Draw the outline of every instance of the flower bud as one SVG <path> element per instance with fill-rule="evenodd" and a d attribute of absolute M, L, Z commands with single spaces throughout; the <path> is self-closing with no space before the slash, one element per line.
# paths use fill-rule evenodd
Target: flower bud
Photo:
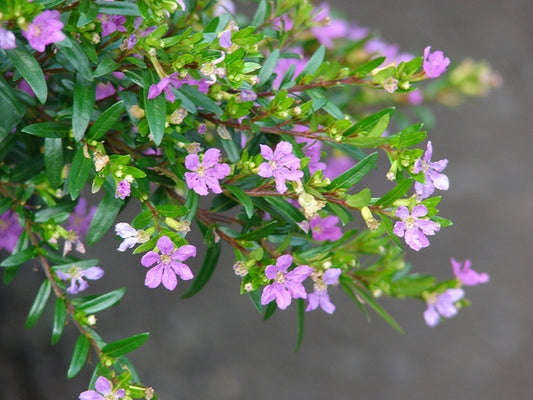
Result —
<path fill-rule="evenodd" d="M 374 218 L 370 210 L 367 206 L 365 206 L 361 209 L 361 213 L 364 220 L 367 226 L 370 230 L 375 230 L 379 228 L 380 224 L 380 222 Z"/>
<path fill-rule="evenodd" d="M 137 105 L 132 105 L 129 110 L 131 114 L 134 118 L 141 119 L 145 117 L 145 113 L 144 109 L 143 109 Z"/>

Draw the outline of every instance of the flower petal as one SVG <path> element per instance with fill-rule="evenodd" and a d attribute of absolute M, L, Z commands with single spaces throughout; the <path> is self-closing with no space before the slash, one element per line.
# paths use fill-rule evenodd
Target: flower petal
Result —
<path fill-rule="evenodd" d="M 148 271 L 145 278 L 145 286 L 149 287 L 150 288 L 154 288 L 160 285 L 162 278 L 164 267 L 160 264 L 159 264 Z"/>
<path fill-rule="evenodd" d="M 175 248 L 174 244 L 171 240 L 171 239 L 166 236 L 162 236 L 158 241 L 157 243 L 157 247 L 161 252 L 163 254 L 167 255 L 171 255 Z"/>

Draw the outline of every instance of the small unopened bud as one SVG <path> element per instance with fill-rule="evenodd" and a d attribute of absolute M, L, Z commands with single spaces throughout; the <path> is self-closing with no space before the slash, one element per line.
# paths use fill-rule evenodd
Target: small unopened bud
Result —
<path fill-rule="evenodd" d="M 144 395 L 146 400 L 150 400 L 153 399 L 155 391 L 153 391 L 155 390 L 151 387 L 144 389 Z"/>
<path fill-rule="evenodd" d="M 177 231 L 178 232 L 189 232 L 190 230 L 190 222 L 186 220 L 184 221 L 179 222 L 172 218 L 168 217 L 165 218 L 165 223 L 171 228 Z"/>
<path fill-rule="evenodd" d="M 132 105 L 129 110 L 131 114 L 134 118 L 141 119 L 145 117 L 145 113 L 144 109 L 143 109 L 137 105 Z"/>
<path fill-rule="evenodd" d="M 234 273 L 239 276 L 243 277 L 247 275 L 249 270 L 248 266 L 242 261 L 240 261 L 240 260 L 236 262 L 233 267 Z"/>
<path fill-rule="evenodd" d="M 247 292 L 252 292 L 253 290 L 253 285 L 250 283 L 246 283 L 244 286 L 244 290 Z"/>
<path fill-rule="evenodd" d="M 98 151 L 94 153 L 94 160 L 96 172 L 100 172 L 109 162 L 110 159 L 108 155 L 104 155 L 104 154 Z"/>
<path fill-rule="evenodd" d="M 177 125 L 181 124 L 188 114 L 188 111 L 181 107 L 177 109 L 170 115 L 170 122 Z"/>
<path fill-rule="evenodd" d="M 87 325 L 92 326 L 94 326 L 96 324 L 97 320 L 95 315 L 94 314 L 87 316 L 86 321 Z"/>
<path fill-rule="evenodd" d="M 383 81 L 382 86 L 386 91 L 390 93 L 394 93 L 398 88 L 398 80 L 392 77 L 389 77 Z"/>
<path fill-rule="evenodd" d="M 316 215 L 316 213 L 326 205 L 326 201 L 317 200 L 315 197 L 308 193 L 301 193 L 298 198 L 298 201 L 301 207 L 303 208 L 305 217 L 308 219 L 310 219 Z"/>
<path fill-rule="evenodd" d="M 364 220 L 367 226 L 370 230 L 375 230 L 379 228 L 380 224 L 380 222 L 374 218 L 370 210 L 367 206 L 365 206 L 361 209 L 361 213 Z"/>

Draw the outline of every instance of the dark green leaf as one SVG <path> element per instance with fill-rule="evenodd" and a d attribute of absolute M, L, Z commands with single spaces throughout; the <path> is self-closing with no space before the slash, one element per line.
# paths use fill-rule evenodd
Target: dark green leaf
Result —
<path fill-rule="evenodd" d="M 94 82 L 90 82 L 88 81 L 78 74 L 74 88 L 73 107 L 72 125 L 74 137 L 76 141 L 80 141 L 83 137 L 88 126 L 92 115 L 95 102 L 95 86 Z"/>
<path fill-rule="evenodd" d="M 381 215 L 381 222 L 390 238 L 398 248 L 403 249 L 402 244 L 399 238 L 393 231 L 393 225 L 391 221 L 387 216 L 383 215 Z"/>
<path fill-rule="evenodd" d="M 397 133 L 389 137 L 387 144 L 392 147 L 399 149 L 414 146 L 421 142 L 426 138 L 427 134 L 426 132 L 420 130 L 423 124 L 417 124 L 408 127 Z"/>
<path fill-rule="evenodd" d="M 325 48 L 322 44 L 317 51 L 311 57 L 301 73 L 300 73 L 299 77 L 302 77 L 306 75 L 311 75 L 315 73 L 322 63 L 324 59 L 325 55 Z"/>
<path fill-rule="evenodd" d="M 278 221 L 274 220 L 267 223 L 261 227 L 255 230 L 241 234 L 234 239 L 238 240 L 257 240 L 265 238 L 271 233 L 278 227 Z"/>
<path fill-rule="evenodd" d="M 180 217 L 186 214 L 188 210 L 187 207 L 173 204 L 165 204 L 167 205 L 162 205 L 156 206 L 156 209 L 161 216 L 173 218 Z"/>
<path fill-rule="evenodd" d="M 380 146 L 388 141 L 388 137 L 366 137 L 362 136 L 360 137 L 352 137 L 344 140 L 343 143 L 349 144 L 361 148 L 372 148 Z"/>
<path fill-rule="evenodd" d="M 99 7 L 99 12 L 103 14 L 113 15 L 136 16 L 141 16 L 139 9 L 135 3 L 123 2 L 110 2 L 103 0 L 99 0 L 95 2 Z"/>
<path fill-rule="evenodd" d="M 343 135 L 344 137 L 348 137 L 355 134 L 360 135 L 374 137 L 381 135 L 386 128 L 388 124 L 390 117 L 395 110 L 392 106 L 391 108 L 386 108 L 359 121 L 344 132 Z M 375 133 L 382 128 L 384 129 L 381 132 Z"/>
<path fill-rule="evenodd" d="M 93 81 L 93 74 L 90 66 L 89 61 L 84 51 L 80 45 L 72 39 L 67 36 L 63 41 L 55 43 L 60 52 L 65 56 L 75 69 L 80 74 L 88 81 Z"/>
<path fill-rule="evenodd" d="M 94 77 L 99 77 L 107 74 L 113 71 L 114 71 L 120 67 L 120 64 L 116 62 L 108 56 L 104 56 L 96 68 L 94 72 Z"/>
<path fill-rule="evenodd" d="M 280 54 L 279 50 L 275 49 L 267 58 L 264 63 L 262 68 L 258 74 L 259 85 L 263 85 L 268 81 L 272 74 L 278 62 Z"/>
<path fill-rule="evenodd" d="M 244 209 L 248 218 L 252 218 L 254 214 L 254 208 L 253 203 L 250 197 L 240 188 L 236 186 L 228 185 L 223 186 L 232 193 L 243 206 Z"/>
<path fill-rule="evenodd" d="M 196 105 L 201 107 L 208 111 L 218 115 L 222 114 L 223 112 L 219 105 L 213 100 L 208 96 L 204 94 L 194 87 L 189 85 L 183 85 L 178 91 L 182 93 L 192 102 Z"/>
<path fill-rule="evenodd" d="M 236 164 L 241 158 L 240 150 L 239 148 L 233 139 L 225 140 L 227 139 L 221 139 L 221 142 L 231 162 L 231 163 Z"/>
<path fill-rule="evenodd" d="M 199 195 L 195 192 L 193 190 L 189 190 L 187 196 L 185 204 L 185 207 L 189 210 L 187 214 L 186 215 L 185 220 L 191 222 L 195 215 L 199 204 Z"/>
<path fill-rule="evenodd" d="M 261 26 L 265 21 L 268 9 L 266 0 L 261 0 L 257 9 L 254 15 L 254 17 L 251 24 L 252 26 L 257 27 Z"/>
<path fill-rule="evenodd" d="M 197 275 L 191 286 L 187 292 L 180 297 L 187 298 L 191 297 L 200 291 L 210 279 L 217 265 L 218 260 L 220 255 L 222 246 L 220 241 L 212 246 L 213 247 L 208 247 L 200 270 Z"/>
<path fill-rule="evenodd" d="M 102 353 L 110 357 L 117 357 L 128 353 L 136 349 L 146 342 L 147 338 L 148 340 L 149 333 L 142 333 L 133 336 L 110 343 L 106 345 L 102 348 Z"/>
<path fill-rule="evenodd" d="M 56 122 L 43 122 L 29 125 L 23 128 L 22 132 L 30 134 L 35 136 L 53 138 L 62 138 L 67 137 L 70 131 L 71 127 L 68 125 Z"/>
<path fill-rule="evenodd" d="M 296 300 L 297 304 L 297 312 L 298 318 L 297 323 L 298 329 L 296 346 L 295 347 L 295 352 L 299 352 L 298 351 L 302 343 L 304 335 L 305 319 L 305 302 L 303 299 L 299 298 Z"/>
<path fill-rule="evenodd" d="M 78 310 L 84 310 L 88 314 L 93 314 L 106 309 L 118 303 L 125 293 L 126 289 L 125 288 L 121 288 L 111 292 L 101 295 L 95 297 L 89 300 L 84 302 L 77 307 Z"/>
<path fill-rule="evenodd" d="M 85 157 L 84 151 L 83 147 L 79 147 L 72 161 L 70 171 L 68 177 L 68 187 L 71 198 L 74 200 L 79 197 L 83 188 L 85 185 L 89 176 L 90 170 L 92 166 L 92 160 Z"/>
<path fill-rule="evenodd" d="M 271 301 L 271 302 L 267 304 L 264 308 L 264 311 L 263 320 L 268 320 L 274 313 L 277 309 L 277 306 L 276 301 Z"/>
<path fill-rule="evenodd" d="M 87 243 L 91 245 L 99 241 L 102 237 L 114 223 L 117 216 L 123 204 L 122 200 L 115 198 L 114 194 L 108 192 L 101 201 L 93 218 L 89 227 L 87 238 Z"/>
<path fill-rule="evenodd" d="M 250 299 L 259 313 L 262 314 L 263 312 L 264 307 L 261 303 L 261 298 L 262 292 L 258 289 L 251 292 L 247 292 Z"/>
<path fill-rule="evenodd" d="M 52 345 L 56 344 L 59 340 L 63 332 L 64 327 L 66 322 L 67 311 L 65 299 L 61 298 L 56 299 L 55 309 L 51 342 Z"/>
<path fill-rule="evenodd" d="M 378 153 L 374 152 L 366 157 L 353 167 L 347 171 L 343 173 L 333 180 L 328 188 L 330 190 L 334 190 L 339 188 L 343 188 L 347 189 L 353 186 L 363 179 L 375 166 L 377 161 Z"/>
<path fill-rule="evenodd" d="M 376 201 L 375 204 L 377 206 L 386 207 L 390 205 L 395 201 L 405 195 L 410 188 L 413 182 L 414 181 L 410 178 L 402 181 L 398 183 L 396 187 L 395 187 L 389 192 Z"/>
<path fill-rule="evenodd" d="M 26 328 L 32 328 L 39 319 L 43 312 L 51 292 L 51 283 L 47 278 L 42 284 L 30 309 L 28 316 L 26 320 Z"/>
<path fill-rule="evenodd" d="M 0 267 L 11 267 L 20 265 L 27 261 L 28 261 L 36 256 L 36 251 L 35 247 L 31 246 L 21 251 L 14 253 L 5 259 L 0 263 Z"/>
<path fill-rule="evenodd" d="M 46 175 L 52 188 L 58 188 L 62 182 L 62 174 L 64 165 L 63 160 L 63 152 L 62 139 L 58 138 L 45 138 L 44 143 L 44 160 Z"/>
<path fill-rule="evenodd" d="M 89 130 L 87 137 L 91 139 L 98 140 L 103 137 L 106 132 L 110 130 L 119 118 L 124 111 L 124 102 L 125 101 L 121 100 L 114 104 L 102 113 L 95 121 Z"/>
<path fill-rule="evenodd" d="M 16 49 L 6 50 L 6 52 L 12 61 L 17 70 L 27 82 L 35 94 L 40 103 L 45 104 L 47 97 L 47 84 L 42 70 L 39 64 L 32 55 L 24 46 L 19 44 Z"/>
<path fill-rule="evenodd" d="M 153 99 L 147 99 L 148 92 L 151 85 L 156 83 L 156 79 L 153 73 L 146 70 L 143 72 L 143 76 L 145 85 L 144 89 L 145 95 L 145 114 L 149 127 L 154 139 L 154 143 L 158 146 L 161 144 L 164 134 L 166 122 L 166 100 L 164 96 L 160 95 Z"/>
<path fill-rule="evenodd" d="M 90 348 L 90 342 L 88 338 L 83 334 L 81 334 L 76 342 L 73 354 L 67 373 L 67 377 L 68 379 L 72 378 L 77 375 L 86 362 L 87 358 Z"/>
<path fill-rule="evenodd" d="M 265 197 L 265 200 L 274 208 L 270 210 L 272 214 L 278 216 L 287 221 L 287 220 L 293 223 L 302 222 L 305 218 L 302 213 L 291 204 L 281 197 Z"/>

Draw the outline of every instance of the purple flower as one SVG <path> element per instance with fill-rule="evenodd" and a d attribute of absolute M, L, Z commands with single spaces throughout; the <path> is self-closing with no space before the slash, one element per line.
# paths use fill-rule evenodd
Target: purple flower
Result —
<path fill-rule="evenodd" d="M 59 42 L 65 39 L 65 35 L 60 31 L 63 27 L 63 23 L 59 20 L 60 16 L 59 12 L 55 10 L 47 10 L 36 16 L 26 30 L 22 30 L 22 34 L 28 41 L 32 48 L 40 52 L 44 52 L 46 45 L 53 43 Z"/>
<path fill-rule="evenodd" d="M 317 38 L 318 42 L 326 47 L 331 48 L 334 44 L 332 40 L 346 37 L 350 28 L 346 21 L 339 19 L 330 19 L 330 9 L 328 4 L 324 3 L 319 6 L 320 10 L 318 14 L 313 17 L 313 21 L 321 22 L 325 25 L 311 28 L 312 33 Z"/>
<path fill-rule="evenodd" d="M 228 49 L 232 46 L 232 42 L 231 38 L 232 30 L 230 29 L 228 29 L 221 34 L 219 38 L 219 43 L 222 48 L 227 49 Z"/>
<path fill-rule="evenodd" d="M 306 157 L 310 158 L 308 165 L 309 171 L 312 176 L 316 171 L 325 169 L 326 166 L 327 165 L 320 161 L 321 157 L 322 143 L 320 140 L 304 138 L 305 137 L 297 137 L 296 142 L 305 144 L 302 149 Z M 300 125 L 295 125 L 294 129 L 297 131 L 307 131 L 307 127 L 303 127 Z"/>
<path fill-rule="evenodd" d="M 100 82 L 96 85 L 95 92 L 95 100 L 99 101 L 105 98 L 112 96 L 116 93 L 116 91 L 112 83 L 110 82 L 105 83 L 101 82 Z"/>
<path fill-rule="evenodd" d="M 280 58 L 277 63 L 274 69 L 274 73 L 277 75 L 273 82 L 272 87 L 279 88 L 281 84 L 285 74 L 293 64 L 294 66 L 294 76 L 298 76 L 304 69 L 308 62 L 308 58 L 304 57 L 304 53 L 303 49 L 299 48 L 293 48 L 286 51 L 292 53 L 296 53 L 300 56 L 297 58 Z"/>
<path fill-rule="evenodd" d="M 129 181 L 125 179 L 123 179 L 117 184 L 115 196 L 117 198 L 124 199 L 129 196 L 130 196 L 131 192 L 131 185 Z"/>
<path fill-rule="evenodd" d="M 172 87 L 178 89 L 182 86 L 183 82 L 178 78 L 177 72 L 173 72 L 170 76 L 162 78 L 159 83 L 150 86 L 149 91 L 147 98 L 149 99 L 153 99 L 160 95 L 163 91 L 165 93 L 165 97 L 167 101 L 174 102 L 175 96 L 172 91 Z"/>
<path fill-rule="evenodd" d="M 281 141 L 277 144 L 274 151 L 268 146 L 264 145 L 260 145 L 261 150 L 261 154 L 266 161 L 260 164 L 258 171 L 258 176 L 265 178 L 274 177 L 277 191 L 282 194 L 287 191 L 286 181 L 297 181 L 303 177 L 303 173 L 300 169 L 300 160 L 292 152 L 292 145 L 288 142 Z"/>
<path fill-rule="evenodd" d="M 440 230 L 440 225 L 424 217 L 427 215 L 428 211 L 424 205 L 420 204 L 413 208 L 411 215 L 409 209 L 404 206 L 400 206 L 396 211 L 396 216 L 402 220 L 395 223 L 393 233 L 400 237 L 405 237 L 405 242 L 414 250 L 418 251 L 422 248 L 429 246 L 429 241 L 425 235 L 433 235 Z"/>
<path fill-rule="evenodd" d="M 429 197 L 435 190 L 435 188 L 442 190 L 447 190 L 449 187 L 449 181 L 447 176 L 441 173 L 447 167 L 448 160 L 444 159 L 436 162 L 431 162 L 432 152 L 432 145 L 430 140 L 427 144 L 427 148 L 423 156 L 415 162 L 413 172 L 417 174 L 422 171 L 425 177 L 425 183 L 415 182 L 415 190 L 418 201 Z"/>
<path fill-rule="evenodd" d="M 218 181 L 230 174 L 231 170 L 230 165 L 223 163 L 219 163 L 220 154 L 220 150 L 215 148 L 211 148 L 204 153 L 201 163 L 198 154 L 189 154 L 185 159 L 185 164 L 186 168 L 195 172 L 186 172 L 185 175 L 187 186 L 192 189 L 197 193 L 204 196 L 208 194 L 208 188 L 217 194 L 223 192 Z"/>
<path fill-rule="evenodd" d="M 14 249 L 23 230 L 19 224 L 16 215 L 9 209 L 0 216 L 0 250 L 3 248 L 12 253 Z"/>
<path fill-rule="evenodd" d="M 79 198 L 78 203 L 70 215 L 66 225 L 65 229 L 69 231 L 74 231 L 83 236 L 87 235 L 89 228 L 91 222 L 96 212 L 97 207 L 92 205 L 87 213 L 87 200 L 84 198 Z"/>
<path fill-rule="evenodd" d="M 120 399 L 124 397 L 125 393 L 124 389 L 120 389 L 114 392 L 111 382 L 105 377 L 101 376 L 95 382 L 95 390 L 88 390 L 80 393 L 79 398 L 81 400 L 109 400 Z"/>
<path fill-rule="evenodd" d="M 149 235 L 146 231 L 142 230 L 137 230 L 133 228 L 130 224 L 126 223 L 117 223 L 115 226 L 115 231 L 117 235 L 124 239 L 120 245 L 117 250 L 122 252 L 129 248 L 131 248 L 139 243 L 144 243 L 150 239 Z"/>
<path fill-rule="evenodd" d="M 465 286 L 476 286 L 477 284 L 486 283 L 491 279 L 487 273 L 479 273 L 471 269 L 471 261 L 467 259 L 464 263 L 459 262 L 452 258 L 451 260 L 453 272 L 457 279 Z"/>
<path fill-rule="evenodd" d="M 322 275 L 315 276 L 311 275 L 315 282 L 314 285 L 314 292 L 307 295 L 308 307 L 307 305 L 306 311 L 310 311 L 315 310 L 319 306 L 327 313 L 332 314 L 336 308 L 331 302 L 327 290 L 327 285 L 334 285 L 338 284 L 340 274 L 342 272 L 340 268 L 327 269 Z"/>
<path fill-rule="evenodd" d="M 88 288 L 88 284 L 84 278 L 92 280 L 96 280 L 101 278 L 104 274 L 104 270 L 96 266 L 85 269 L 76 266 L 72 266 L 67 273 L 60 270 L 55 271 L 59 279 L 67 281 L 68 280 L 71 280 L 70 287 L 66 291 L 70 294 L 76 294 Z"/>
<path fill-rule="evenodd" d="M 265 274 L 268 279 L 274 280 L 274 282 L 264 288 L 261 298 L 261 304 L 265 305 L 275 300 L 279 308 L 283 310 L 289 306 L 293 298 L 306 298 L 307 294 L 302 283 L 312 272 L 312 268 L 306 265 L 299 266 L 287 273 L 288 268 L 292 265 L 293 257 L 290 255 L 282 255 L 276 259 L 276 265 L 268 265 L 265 270 Z"/>
<path fill-rule="evenodd" d="M 328 179 L 332 180 L 355 165 L 354 161 L 351 157 L 345 156 L 341 156 L 339 157 L 334 157 L 330 158 L 326 164 L 325 169 L 323 172 L 323 176 Z"/>
<path fill-rule="evenodd" d="M 423 69 L 425 73 L 428 78 L 435 78 L 439 77 L 443 73 L 444 73 L 447 67 L 450 63 L 450 59 L 444 56 L 442 51 L 436 51 L 430 54 L 431 46 L 427 46 L 424 51 Z"/>
<path fill-rule="evenodd" d="M 322 218 L 317 215 L 314 219 L 310 221 L 310 226 L 312 234 L 314 240 L 321 241 L 329 240 L 334 241 L 342 237 L 342 232 L 340 228 L 336 226 L 340 219 L 336 216 L 329 216 Z"/>
<path fill-rule="evenodd" d="M 141 259 L 141 263 L 145 268 L 157 264 L 147 272 L 145 280 L 145 285 L 150 288 L 154 288 L 158 286 L 162 283 L 169 290 L 174 290 L 178 282 L 176 274 L 183 280 L 189 280 L 194 277 L 189 267 L 181 262 L 192 256 L 196 256 L 196 247 L 192 245 L 185 245 L 176 250 L 173 242 L 166 236 L 162 236 L 157 243 L 157 247 L 161 253 L 161 255 L 154 251 L 147 252 Z"/>
<path fill-rule="evenodd" d="M 257 99 L 257 94 L 252 90 L 243 89 L 240 94 L 241 99 L 243 102 L 254 101 Z"/>
<path fill-rule="evenodd" d="M 15 35 L 11 31 L 7 30 L 0 26 L 0 49 L 4 49 L 4 50 L 17 48 Z"/>
<path fill-rule="evenodd" d="M 447 318 L 451 318 L 457 314 L 457 308 L 454 303 L 461 299 L 464 295 L 463 289 L 457 288 L 451 288 L 453 289 L 448 289 L 443 293 L 437 296 L 431 294 L 426 301 L 428 306 L 424 313 L 424 318 L 427 325 L 434 328 L 440 321 L 440 316 Z"/>
<path fill-rule="evenodd" d="M 97 19 L 101 22 L 102 30 L 102 36 L 104 37 L 109 35 L 117 31 L 121 32 L 125 32 L 127 31 L 124 25 L 126 22 L 126 17 L 121 15 L 115 15 L 99 14 Z"/>

